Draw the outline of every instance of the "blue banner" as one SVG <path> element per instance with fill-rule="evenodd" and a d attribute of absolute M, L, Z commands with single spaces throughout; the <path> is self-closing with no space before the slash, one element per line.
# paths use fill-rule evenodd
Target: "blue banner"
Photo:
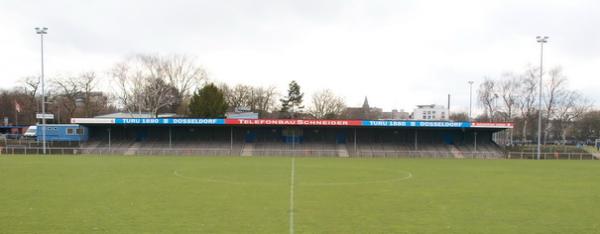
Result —
<path fill-rule="evenodd" d="M 471 127 L 471 123 L 467 122 L 455 122 L 433 121 L 405 121 L 383 120 L 363 120 L 361 126 L 370 126 L 393 127 L 423 127 L 446 128 L 467 128 Z"/>
<path fill-rule="evenodd" d="M 148 124 L 169 125 L 225 125 L 225 119 L 211 119 L 189 118 L 131 118 L 115 118 L 115 124 L 133 124 L 131 125 L 140 124 Z"/>

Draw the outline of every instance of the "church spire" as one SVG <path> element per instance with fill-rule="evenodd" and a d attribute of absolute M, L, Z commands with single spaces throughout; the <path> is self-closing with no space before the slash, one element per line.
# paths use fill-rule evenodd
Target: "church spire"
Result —
<path fill-rule="evenodd" d="M 365 109 L 369 109 L 370 107 L 368 103 L 368 100 L 366 95 L 364 101 L 362 108 Z"/>

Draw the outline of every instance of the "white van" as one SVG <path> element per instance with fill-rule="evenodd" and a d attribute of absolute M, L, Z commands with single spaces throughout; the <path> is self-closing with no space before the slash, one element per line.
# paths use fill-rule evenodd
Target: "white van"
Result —
<path fill-rule="evenodd" d="M 24 138 L 33 139 L 35 139 L 37 134 L 37 126 L 35 125 L 33 125 L 29 127 L 28 128 L 23 135 Z"/>

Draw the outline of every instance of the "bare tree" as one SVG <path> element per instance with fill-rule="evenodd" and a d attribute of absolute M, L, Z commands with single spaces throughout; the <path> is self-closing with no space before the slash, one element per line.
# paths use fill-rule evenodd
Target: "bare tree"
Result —
<path fill-rule="evenodd" d="M 143 88 L 145 85 L 146 80 L 143 77 L 142 72 L 137 69 L 133 68 L 135 65 L 127 62 L 123 62 L 115 65 L 111 72 L 112 77 L 116 80 L 117 85 L 112 87 L 116 88 L 115 93 L 119 103 L 124 110 L 130 113 L 137 112 L 141 113 L 143 107 L 142 98 Z"/>
<path fill-rule="evenodd" d="M 158 117 L 159 112 L 163 111 L 167 112 L 171 112 L 176 109 L 181 103 L 181 96 L 178 91 L 176 87 L 165 83 L 162 79 L 158 78 L 154 78 L 148 85 L 144 87 L 143 93 L 144 95 L 143 100 L 143 104 L 146 110 L 151 113 L 154 117 Z"/>
<path fill-rule="evenodd" d="M 544 144 L 548 138 L 551 126 L 550 125 L 550 120 L 556 117 L 555 114 L 557 108 L 557 104 L 564 101 L 565 95 L 567 93 L 566 86 L 567 78 L 563 75 L 561 67 L 557 67 L 549 70 L 548 74 L 548 78 L 544 86 L 545 92 L 543 93 L 544 111 L 543 116 L 544 122 L 544 126 L 542 129 L 544 130 L 543 137 Z"/>
<path fill-rule="evenodd" d="M 83 72 L 78 76 L 76 81 L 80 89 L 80 96 L 79 98 L 82 103 L 81 108 L 81 112 L 79 116 L 86 117 L 92 117 L 107 111 L 109 107 L 109 97 L 104 93 L 96 89 L 97 83 L 97 76 L 95 72 L 90 71 L 88 72 Z"/>
<path fill-rule="evenodd" d="M 520 116 L 522 120 L 522 126 L 521 133 L 522 141 L 527 141 L 527 133 L 529 121 L 533 116 L 533 115 L 537 113 L 535 103 L 536 105 L 536 97 L 538 86 L 537 82 L 538 78 L 537 74 L 538 74 L 539 69 L 530 66 L 520 78 L 520 87 L 517 91 L 519 97 L 517 104 L 518 111 Z"/>
<path fill-rule="evenodd" d="M 167 98 L 157 98 L 149 102 L 146 91 L 159 92 L 159 90 L 152 88 L 152 85 L 157 83 L 157 79 L 162 80 L 162 84 L 175 88 L 177 95 L 167 95 L 183 99 L 176 102 L 181 105 L 174 110 L 182 110 L 186 108 L 179 108 L 190 100 L 191 93 L 207 78 L 203 68 L 195 64 L 194 60 L 182 55 L 163 56 L 142 54 L 133 56 L 128 58 L 124 61 L 116 64 L 112 69 L 111 74 L 117 85 L 116 95 L 120 104 L 125 111 L 132 112 L 149 112 L 160 111 L 166 106 L 171 106 L 174 102 Z M 157 103 L 156 101 L 166 102 L 164 103 Z"/>
<path fill-rule="evenodd" d="M 35 123 L 35 110 L 28 104 L 29 98 L 28 94 L 26 90 L 20 87 L 17 87 L 10 90 L 4 90 L 0 89 L 0 119 L 7 118 L 10 124 L 22 125 Z"/>
<path fill-rule="evenodd" d="M 579 140 L 592 141 L 596 139 L 600 139 L 600 110 L 592 110 L 583 114 L 583 115 L 576 119 L 573 127 L 574 131 L 573 132 L 575 137 Z"/>
<path fill-rule="evenodd" d="M 74 117 L 78 107 L 78 102 L 80 101 L 81 91 L 80 83 L 78 81 L 77 77 L 69 76 L 63 76 L 52 79 L 51 83 L 53 87 L 51 91 L 55 95 L 48 95 L 51 96 L 54 112 L 57 112 L 57 118 L 62 122 L 67 122 L 70 118 Z"/>
<path fill-rule="evenodd" d="M 91 117 L 96 114 L 94 110 L 95 110 L 97 106 L 92 97 L 96 84 L 96 74 L 93 72 L 82 73 L 79 77 L 78 82 L 81 89 L 82 94 L 83 98 L 83 112 L 85 117 Z"/>
<path fill-rule="evenodd" d="M 23 109 L 23 114 L 26 116 L 33 116 L 39 111 L 39 107 L 41 103 L 41 100 L 38 100 L 38 91 L 40 87 L 40 82 L 39 77 L 32 76 L 28 76 L 21 79 L 21 83 L 22 89 L 25 94 L 26 95 L 24 99 L 20 100 L 19 104 L 20 103 Z"/>
<path fill-rule="evenodd" d="M 316 119 L 331 118 L 337 118 L 344 110 L 346 106 L 343 98 L 336 96 L 330 89 L 326 89 L 316 93 L 312 97 L 312 105 L 309 110 L 309 113 L 313 115 Z"/>
<path fill-rule="evenodd" d="M 24 89 L 27 95 L 31 98 L 31 102 L 33 103 L 37 102 L 36 99 L 37 92 L 39 88 L 40 82 L 39 78 L 33 76 L 30 76 L 23 78 L 22 82 L 23 82 Z"/>
<path fill-rule="evenodd" d="M 276 107 L 276 103 L 278 94 L 274 85 L 269 87 L 253 87 L 252 91 L 250 103 L 251 108 L 262 116 L 267 114 L 273 111 Z"/>
<path fill-rule="evenodd" d="M 569 90 L 564 93 L 563 97 L 556 103 L 555 118 L 557 126 L 555 126 L 559 131 L 560 136 L 561 140 L 565 141 L 567 137 L 567 130 L 573 126 L 575 120 L 581 117 L 586 113 L 591 110 L 592 106 L 592 102 L 588 99 L 583 96 L 580 92 L 576 91 Z"/>
<path fill-rule="evenodd" d="M 497 101 L 499 98 L 497 91 L 496 81 L 489 78 L 485 78 L 481 84 L 478 91 L 478 97 L 480 105 L 484 107 L 485 113 L 484 115 L 486 116 L 488 120 L 494 121 L 498 106 Z"/>
<path fill-rule="evenodd" d="M 205 69 L 198 65 L 193 57 L 191 57 L 184 55 L 171 55 L 160 58 L 163 72 L 167 79 L 168 83 L 175 87 L 181 95 L 188 97 L 207 80 L 207 75 Z"/>
<path fill-rule="evenodd" d="M 498 83 L 499 85 L 498 91 L 501 101 L 500 110 L 499 112 L 503 118 L 503 121 L 511 122 L 514 120 L 515 110 L 517 107 L 520 97 L 518 91 L 520 88 L 521 84 L 519 80 L 519 77 L 511 73 L 506 73 L 502 75 L 501 81 L 500 79 Z M 506 139 L 512 146 L 513 138 L 513 131 L 511 128 L 508 135 L 504 134 L 507 139 Z"/>
<path fill-rule="evenodd" d="M 230 87 L 226 84 L 222 83 L 217 86 L 223 91 L 227 102 L 230 107 L 248 107 L 252 111 L 259 113 L 259 115 L 263 116 L 268 114 L 275 108 L 277 95 L 276 88 L 272 86 L 268 87 L 252 86 L 239 84 L 232 87 Z"/>
<path fill-rule="evenodd" d="M 515 114 L 515 110 L 520 97 L 518 91 L 521 87 L 520 88 L 521 84 L 519 80 L 519 77 L 514 75 L 514 74 L 508 73 L 504 74 L 502 79 L 498 82 L 499 86 L 498 90 L 502 105 L 501 104 L 500 109 L 504 118 L 504 121 L 512 121 Z"/>
<path fill-rule="evenodd" d="M 250 107 L 251 109 L 251 103 L 250 105 L 252 93 L 254 88 L 250 86 L 246 85 L 239 84 L 231 88 L 227 89 L 227 91 L 225 94 L 227 102 L 230 107 Z"/>

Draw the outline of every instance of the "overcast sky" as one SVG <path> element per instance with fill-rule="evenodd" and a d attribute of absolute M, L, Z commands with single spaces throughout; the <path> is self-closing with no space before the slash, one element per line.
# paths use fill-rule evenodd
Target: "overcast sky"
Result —
<path fill-rule="evenodd" d="M 64 0 L 42 1 L 2 0 L 0 7 L 0 88 L 12 88 L 22 77 L 36 75 L 40 72 L 39 38 L 33 28 L 41 25 L 49 28 L 45 41 L 46 77 L 95 70 L 109 83 L 105 73 L 114 63 L 134 53 L 184 54 L 194 56 L 207 71 L 212 80 L 234 84 L 276 85 L 283 94 L 290 80 L 297 80 L 304 90 L 308 102 L 313 91 L 330 88 L 345 98 L 349 106 L 359 106 L 367 95 L 371 105 L 389 110 L 393 108 L 411 110 L 418 104 L 447 104 L 447 94 L 453 95 L 452 106 L 453 111 L 469 110 L 469 79 L 479 83 L 485 76 L 498 77 L 504 72 L 520 72 L 528 66 L 539 64 L 539 46 L 534 38 L 539 34 L 551 37 L 545 48 L 545 67 L 562 66 L 569 79 L 569 86 L 582 92 L 592 99 L 597 107 L 600 100 L 600 0 L 532 1 L 465 1 L 461 0 L 445 1 L 322 0 L 204 1 L 139 1 L 105 0 L 98 1 Z"/>

